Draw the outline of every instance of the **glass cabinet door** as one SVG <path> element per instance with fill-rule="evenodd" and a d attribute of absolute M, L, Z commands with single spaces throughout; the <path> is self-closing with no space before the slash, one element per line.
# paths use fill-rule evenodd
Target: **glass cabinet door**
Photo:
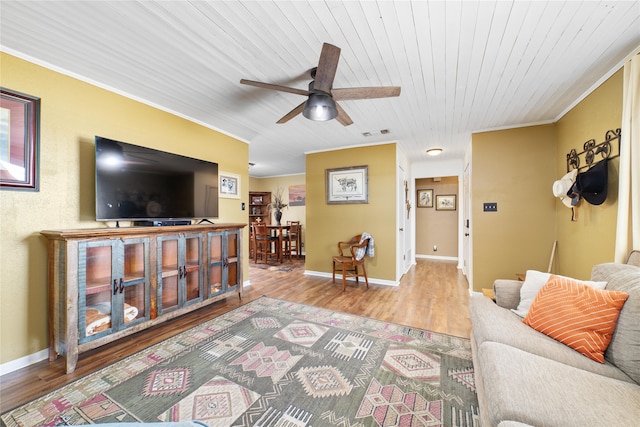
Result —
<path fill-rule="evenodd" d="M 179 292 L 179 281 L 182 271 L 179 261 L 179 241 L 178 236 L 172 236 L 170 237 L 160 237 L 158 248 L 158 291 L 159 295 L 158 308 L 159 315 L 165 311 L 179 307 L 180 303 Z"/>
<path fill-rule="evenodd" d="M 239 233 L 235 232 L 231 232 L 227 234 L 227 250 L 226 256 L 227 260 L 226 265 L 227 275 L 226 279 L 227 285 L 227 290 L 238 285 L 240 280 L 239 269 L 239 261 L 240 257 L 239 252 Z"/>
<path fill-rule="evenodd" d="M 200 234 L 186 235 L 181 234 L 173 236 L 163 236 L 159 238 L 158 271 L 158 291 L 160 297 L 158 303 L 158 314 L 202 300 L 203 288 L 203 277 L 201 256 L 202 248 L 202 239 Z"/>
<path fill-rule="evenodd" d="M 149 302 L 148 239 L 131 239 L 129 240 L 110 240 L 81 243 L 79 247 L 79 304 L 78 323 L 80 342 L 86 342 L 130 326 L 138 320 L 149 319 Z"/>
<path fill-rule="evenodd" d="M 124 241 L 123 254 L 123 289 L 118 291 L 123 300 L 121 304 L 117 304 L 118 310 L 121 306 L 122 312 L 118 316 L 123 326 L 128 327 L 130 323 L 134 322 L 139 319 L 149 319 L 150 291 L 149 276 L 148 239 L 133 239 Z"/>
<path fill-rule="evenodd" d="M 240 232 L 228 232 L 218 232 L 208 233 L 208 298 L 227 292 L 231 288 L 238 286 L 241 280 L 239 260 L 240 260 Z"/>
<path fill-rule="evenodd" d="M 185 299 L 186 304 L 202 300 L 202 279 L 201 256 L 202 245 L 200 235 L 186 236 L 184 243 L 185 248 L 184 250 L 185 260 L 183 264 L 182 280 L 184 281 Z"/>
<path fill-rule="evenodd" d="M 214 296 L 224 292 L 223 283 L 223 235 L 220 233 L 208 233 L 208 297 Z"/>
<path fill-rule="evenodd" d="M 112 296 L 117 294 L 119 287 L 117 277 L 114 273 L 113 251 L 113 241 L 102 241 L 98 242 L 84 243 L 79 244 L 79 272 L 78 331 L 81 342 L 99 336 L 106 335 L 112 329 Z"/>

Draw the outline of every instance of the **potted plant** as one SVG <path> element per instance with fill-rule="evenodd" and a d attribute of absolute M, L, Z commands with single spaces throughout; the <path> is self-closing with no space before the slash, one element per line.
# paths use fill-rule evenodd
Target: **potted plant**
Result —
<path fill-rule="evenodd" d="M 274 217 L 276 221 L 276 225 L 281 225 L 282 209 L 288 206 L 288 204 L 284 203 L 285 199 L 284 198 L 284 189 L 278 186 L 276 190 L 273 194 L 271 203 L 269 204 L 270 208 L 274 211 Z"/>

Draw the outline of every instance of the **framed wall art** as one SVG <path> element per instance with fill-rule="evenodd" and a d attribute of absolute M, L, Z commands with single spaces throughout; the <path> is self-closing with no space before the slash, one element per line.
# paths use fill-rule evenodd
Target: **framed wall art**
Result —
<path fill-rule="evenodd" d="M 422 189 L 417 191 L 417 207 L 422 208 L 433 208 L 433 189 Z"/>
<path fill-rule="evenodd" d="M 305 206 L 306 198 L 306 187 L 305 183 L 300 185 L 290 185 L 288 189 L 289 193 L 289 206 Z"/>
<path fill-rule="evenodd" d="M 35 97 L 0 87 L 0 189 L 39 191 L 39 145 L 40 123 L 40 98 Z"/>
<path fill-rule="evenodd" d="M 219 172 L 219 197 L 224 198 L 231 198 L 240 199 L 240 176 L 236 174 L 224 172 Z"/>
<path fill-rule="evenodd" d="M 456 195 L 436 195 L 436 210 L 440 210 L 455 211 L 456 209 Z"/>
<path fill-rule="evenodd" d="M 326 170 L 326 204 L 355 204 L 359 203 L 364 204 L 368 203 L 368 166 L 356 166 L 352 167 L 329 169 Z"/>

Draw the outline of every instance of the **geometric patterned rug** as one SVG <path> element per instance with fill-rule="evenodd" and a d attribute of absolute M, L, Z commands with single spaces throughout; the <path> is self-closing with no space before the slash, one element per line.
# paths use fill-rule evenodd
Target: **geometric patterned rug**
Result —
<path fill-rule="evenodd" d="M 209 426 L 319 427 L 324 426 L 479 426 L 479 421 L 469 340 L 306 305 L 263 297 L 135 354 L 2 415 L 2 421 L 9 426 L 37 426 L 197 420 Z"/>

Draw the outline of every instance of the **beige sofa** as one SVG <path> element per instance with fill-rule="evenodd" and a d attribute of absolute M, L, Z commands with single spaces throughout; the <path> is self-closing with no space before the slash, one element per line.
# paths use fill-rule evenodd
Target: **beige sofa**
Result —
<path fill-rule="evenodd" d="M 586 357 L 569 347 L 527 326 L 520 317 L 510 310 L 518 307 L 522 282 L 511 280 L 498 280 L 494 283 L 495 303 L 485 296 L 475 295 L 471 297 L 470 310 L 472 325 L 471 337 L 476 385 L 483 427 L 494 426 L 506 427 L 511 426 L 631 426 L 640 425 L 640 253 L 635 253 L 626 264 L 611 263 L 598 265 L 593 268 L 591 281 L 607 281 L 606 289 L 627 292 L 629 296 L 621 311 L 612 340 L 605 353 L 605 363 L 601 364 Z"/>

